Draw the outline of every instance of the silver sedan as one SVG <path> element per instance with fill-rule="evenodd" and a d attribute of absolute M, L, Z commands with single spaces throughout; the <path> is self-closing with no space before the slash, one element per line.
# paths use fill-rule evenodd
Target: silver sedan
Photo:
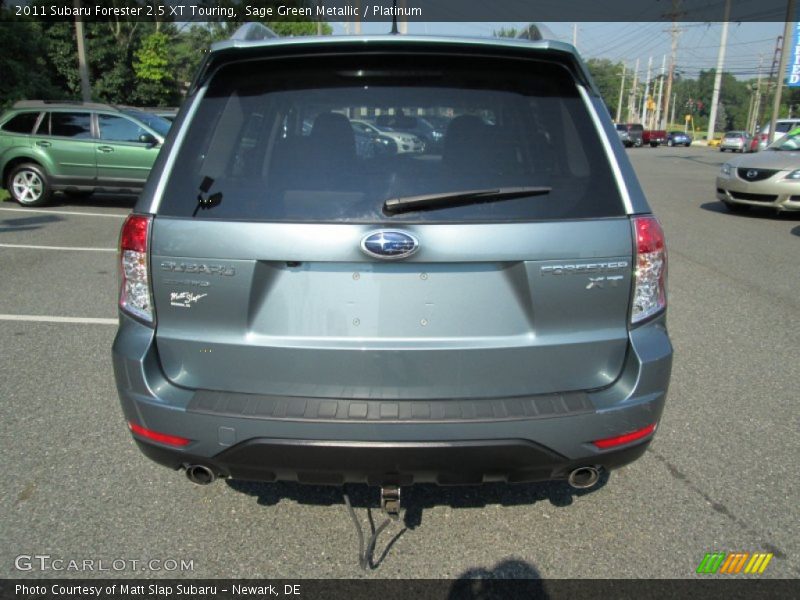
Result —
<path fill-rule="evenodd" d="M 749 134 L 743 131 L 728 131 L 723 137 L 720 144 L 720 151 L 723 152 L 727 150 L 744 153 L 748 151 L 750 143 L 750 138 Z"/>
<path fill-rule="evenodd" d="M 716 180 L 716 196 L 731 211 L 742 212 L 753 206 L 773 208 L 778 212 L 800 210 L 800 127 L 770 145 L 762 152 L 752 155 L 735 158 L 723 164 Z"/>

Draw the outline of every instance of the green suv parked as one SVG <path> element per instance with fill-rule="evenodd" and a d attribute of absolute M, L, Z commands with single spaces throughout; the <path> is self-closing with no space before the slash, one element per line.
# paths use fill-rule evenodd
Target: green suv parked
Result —
<path fill-rule="evenodd" d="M 0 183 L 21 206 L 37 206 L 46 204 L 55 190 L 73 193 L 109 192 L 138 194 L 142 189 L 170 126 L 169 122 L 159 117 L 134 109 L 94 103 L 59 103 L 44 101 L 25 101 L 16 103 L 11 110 L 0 116 Z"/>

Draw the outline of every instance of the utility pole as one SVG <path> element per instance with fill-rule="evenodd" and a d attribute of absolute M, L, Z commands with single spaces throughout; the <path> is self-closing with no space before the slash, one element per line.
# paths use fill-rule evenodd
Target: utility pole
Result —
<path fill-rule="evenodd" d="M 406 16 L 402 16 L 399 22 L 399 33 L 405 35 L 408 33 L 408 21 Z M 403 8 L 406 8 L 406 0 L 398 0 L 398 4 Z"/>
<path fill-rule="evenodd" d="M 91 92 L 85 46 L 85 37 L 83 23 L 80 16 L 75 16 L 75 26 L 77 45 L 77 49 L 81 87 L 82 100 L 88 103 L 91 99 Z M 77 14 L 80 14 L 81 8 L 81 0 L 72 0 Z"/>
<path fill-rule="evenodd" d="M 748 105 L 748 113 L 746 121 L 746 126 L 745 130 L 749 133 L 751 130 L 750 125 L 752 118 L 753 110 L 755 103 L 755 89 L 750 84 L 749 88 L 750 94 Z"/>
<path fill-rule="evenodd" d="M 662 109 L 662 96 L 666 62 L 666 55 L 662 55 L 662 59 L 661 74 L 659 82 L 659 86 L 656 104 L 656 110 L 655 121 L 656 125 L 655 128 L 660 129 L 664 129 L 666 128 L 661 119 Z M 666 117 L 666 112 L 664 116 Z"/>
<path fill-rule="evenodd" d="M 572 44 L 576 49 L 577 47 L 577 36 L 578 34 L 577 23 L 573 23 L 573 29 Z"/>
<path fill-rule="evenodd" d="M 709 141 L 713 139 L 715 130 L 716 120 L 721 84 L 721 80 L 727 41 L 730 14 L 731 0 L 725 0 L 724 18 L 718 54 L 717 66 L 715 75 L 709 119 L 707 138 Z"/>
<path fill-rule="evenodd" d="M 675 112 L 676 100 L 677 94 L 673 94 L 672 102 L 672 106 L 670 122 L 674 124 L 675 118 Z"/>
<path fill-rule="evenodd" d="M 748 124 L 748 130 L 754 133 L 757 125 L 759 124 L 759 117 L 761 101 L 761 84 L 763 60 L 763 54 L 759 54 L 760 58 L 759 64 L 757 81 L 755 97 L 751 120 Z"/>
<path fill-rule="evenodd" d="M 650 83 L 652 64 L 652 56 L 650 56 L 648 63 L 647 76 L 644 95 L 642 99 L 642 104 L 641 121 L 644 127 L 646 123 L 649 96 L 650 88 Z"/>
<path fill-rule="evenodd" d="M 678 11 L 681 0 L 672 0 L 672 11 L 664 16 L 670 16 L 672 20 L 671 35 L 671 51 L 670 60 L 665 97 L 665 107 L 664 111 L 665 117 L 668 113 L 669 101 L 672 95 L 672 85 L 674 76 L 677 54 L 677 49 L 678 37 L 680 30 L 677 25 L 676 19 L 684 13 Z"/>
<path fill-rule="evenodd" d="M 776 85 L 775 94 L 773 100 L 773 108 L 770 123 L 769 133 L 771 141 L 775 139 L 775 130 L 781 101 L 783 82 L 784 77 L 786 73 L 790 43 L 795 16 L 795 0 L 788 0 L 787 9 L 782 48 L 776 81 Z"/>
<path fill-rule="evenodd" d="M 634 116 L 636 113 L 635 105 L 636 99 L 636 91 L 638 80 L 639 58 L 637 58 L 635 65 L 633 81 L 631 90 L 629 96 L 628 115 L 627 122 L 634 122 L 635 118 Z"/>
<path fill-rule="evenodd" d="M 624 93 L 625 80 L 626 70 L 626 66 L 627 65 L 623 64 L 623 69 L 619 96 L 615 122 L 618 123 L 620 122 L 622 106 L 622 102 Z"/>

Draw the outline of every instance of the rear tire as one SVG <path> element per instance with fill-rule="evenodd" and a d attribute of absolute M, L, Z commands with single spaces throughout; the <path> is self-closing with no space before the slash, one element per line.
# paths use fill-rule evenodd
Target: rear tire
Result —
<path fill-rule="evenodd" d="M 20 205 L 31 207 L 47 205 L 52 194 L 46 172 L 36 163 L 24 163 L 14 167 L 11 171 L 6 182 L 6 187 L 13 199 Z"/>

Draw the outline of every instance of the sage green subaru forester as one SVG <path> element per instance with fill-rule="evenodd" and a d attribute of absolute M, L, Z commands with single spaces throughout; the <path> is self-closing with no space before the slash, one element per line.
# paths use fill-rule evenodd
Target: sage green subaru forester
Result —
<path fill-rule="evenodd" d="M 39 206 L 47 203 L 55 191 L 86 195 L 95 192 L 138 194 L 143 187 L 171 124 L 163 118 L 135 109 L 96 103 L 58 103 L 46 101 L 25 101 L 16 103 L 13 108 L 0 117 L 0 183 L 19 204 L 26 206 Z"/>

